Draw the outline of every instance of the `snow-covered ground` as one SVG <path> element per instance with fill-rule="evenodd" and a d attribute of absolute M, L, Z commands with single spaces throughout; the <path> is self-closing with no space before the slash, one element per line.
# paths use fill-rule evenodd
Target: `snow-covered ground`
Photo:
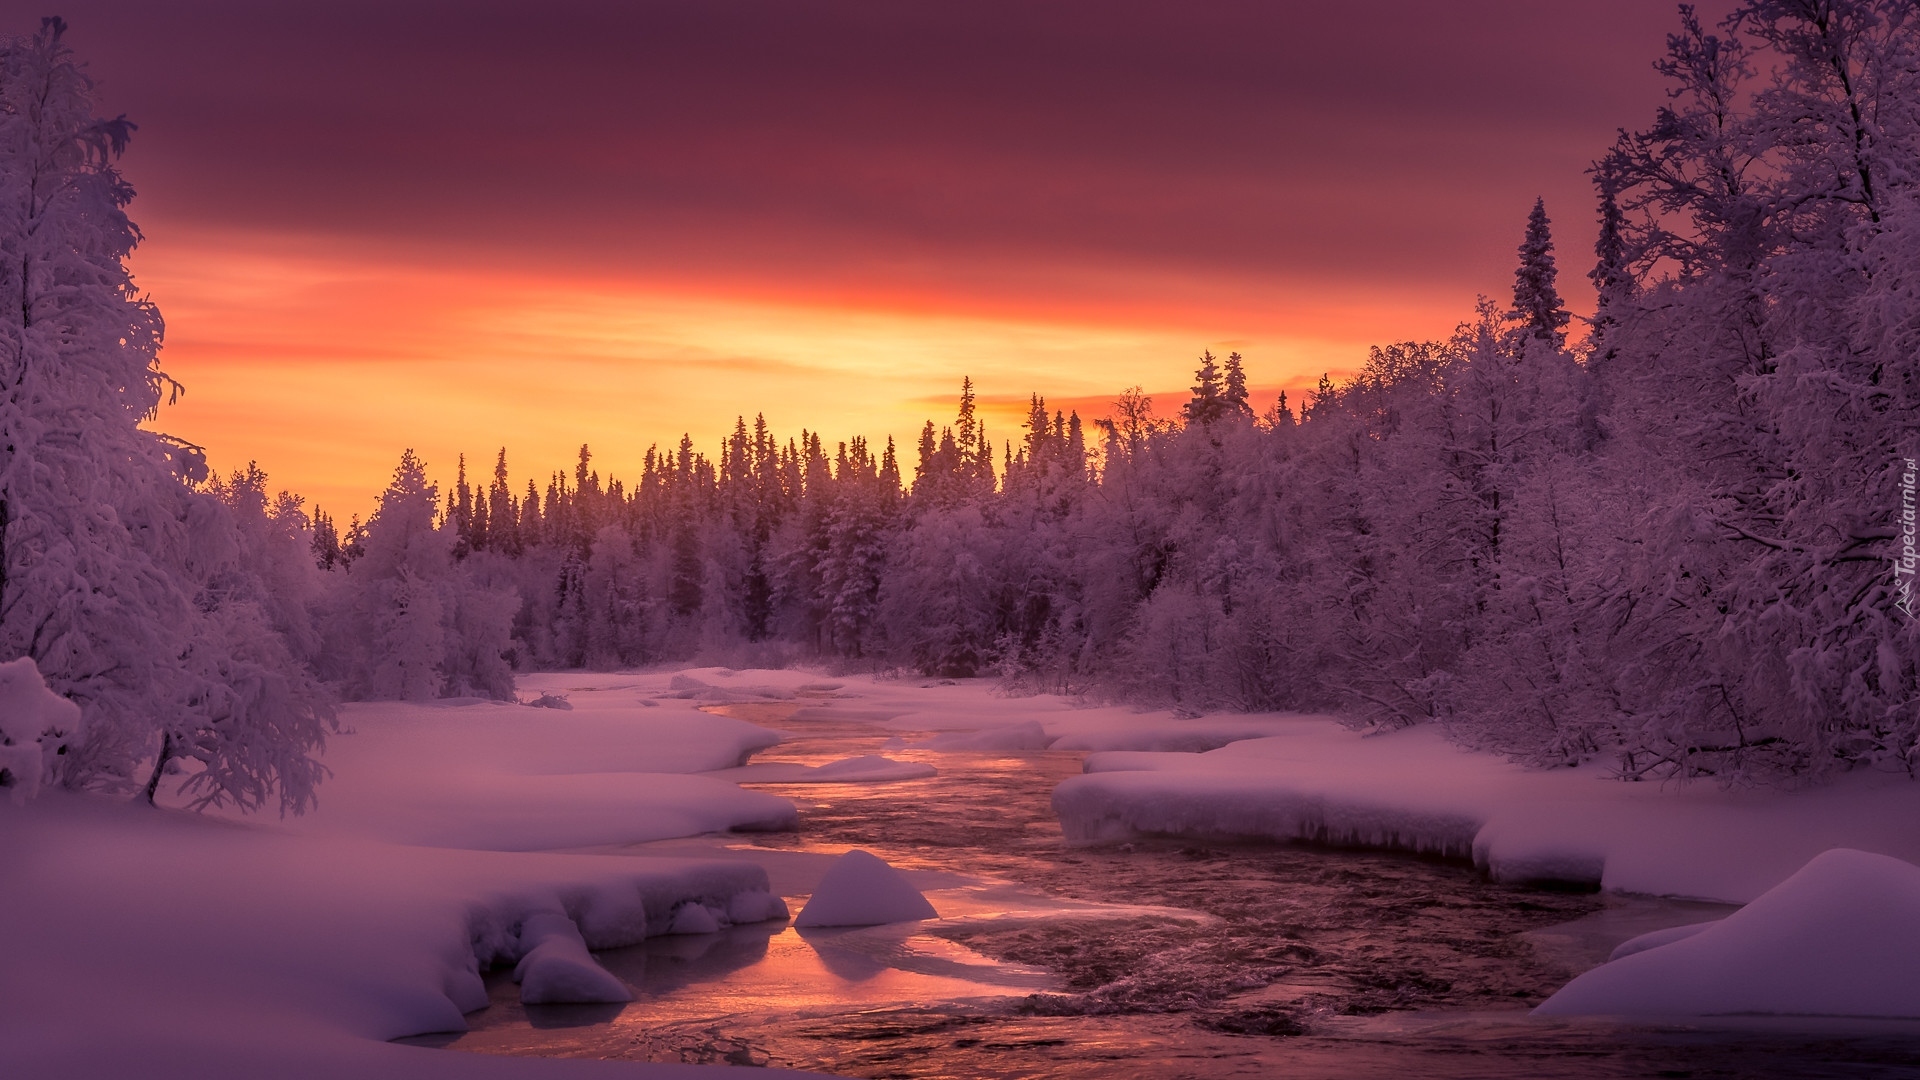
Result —
<path fill-rule="evenodd" d="M 1142 833 L 1325 840 L 1472 856 L 1500 877 L 1592 880 L 1618 890 L 1746 902 L 1782 884 L 1822 851 L 1842 847 L 1920 862 L 1920 786 L 1901 776 L 1859 775 L 1829 787 L 1787 793 L 1608 781 L 1598 768 L 1537 772 L 1449 747 L 1430 729 L 1364 737 L 1312 716 L 1184 717 L 1040 697 L 1005 698 L 984 681 L 825 679 L 808 673 L 699 670 L 675 673 L 528 676 L 520 691 L 564 708 L 469 702 L 349 706 L 328 749 L 319 811 L 299 819 L 151 809 L 54 791 L 0 807 L 0 1031 L 8 1076 L 175 1076 L 562 1077 L 674 1071 L 678 1068 L 481 1057 L 388 1044 L 396 1036 L 462 1027 L 461 1011 L 481 1005 L 480 965 L 518 965 L 528 1002 L 623 994 L 585 950 L 787 915 L 766 868 L 789 875 L 781 855 L 818 882 L 826 856 L 796 852 L 716 859 L 677 858 L 663 838 L 792 826 L 792 804 L 729 781 L 884 782 L 931 768 L 869 756 L 821 766 L 745 762 L 780 736 L 700 707 L 775 701 L 875 727 L 875 744 L 896 740 L 918 757 L 961 751 L 1093 748 L 1085 773 L 1060 786 L 1055 801 L 1069 837 L 1089 842 Z M 1817 919 L 1863 919 L 1799 900 L 1755 906 L 1712 929 L 1640 943 L 1556 1000 L 1565 1012 L 1610 1009 L 1676 964 L 1700 966 L 1819 939 Z M 1800 894 L 1893 896 L 1881 917 L 1912 922 L 1911 867 L 1882 863 Z M 1911 1015 L 1912 1006 L 1884 997 L 1883 1015 Z"/>
<path fill-rule="evenodd" d="M 486 1004 L 479 967 L 517 964 L 525 1001 L 619 999 L 624 991 L 585 951 L 787 915 L 762 869 L 748 862 L 564 853 L 552 849 L 618 845 L 737 828 L 791 828 L 795 812 L 789 801 L 693 773 L 734 766 L 779 735 L 636 689 L 572 695 L 570 709 L 479 703 L 350 705 L 324 759 L 331 771 L 318 811 L 301 818 L 188 813 L 50 791 L 0 813 L 0 1042 L 10 1077 L 521 1077 L 679 1074 L 682 1067 L 597 1064 L 480 1057 L 386 1043 L 395 1036 L 463 1029 L 462 1012 Z"/>
<path fill-rule="evenodd" d="M 780 740 L 777 733 L 737 720 L 696 711 L 692 702 L 671 699 L 661 704 L 636 687 L 569 695 L 570 710 L 485 702 L 410 704 L 385 702 L 350 705 L 342 711 L 343 733 L 330 739 L 322 761 L 333 771 L 315 811 L 284 823 L 298 832 L 349 835 L 404 843 L 497 850 L 547 850 L 627 843 L 733 829 L 791 829 L 796 819 L 790 802 L 696 774 L 731 767 Z"/>

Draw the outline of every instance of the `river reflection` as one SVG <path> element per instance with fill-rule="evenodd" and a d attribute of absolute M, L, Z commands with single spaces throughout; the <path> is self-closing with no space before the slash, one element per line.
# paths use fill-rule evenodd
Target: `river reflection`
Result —
<path fill-rule="evenodd" d="M 939 777 L 880 785 L 759 785 L 802 804 L 801 832 L 644 844 L 636 851 L 756 860 L 796 911 L 832 854 L 858 845 L 912 871 L 944 919 L 885 927 L 800 933 L 782 923 L 659 940 L 598 955 L 636 994 L 625 1006 L 522 1006 L 505 975 L 490 976 L 493 1006 L 471 1016 L 469 1034 L 410 1041 L 494 1053 L 795 1067 L 866 1077 L 1527 1077 L 1662 1076 L 1842 1077 L 1920 1076 L 1920 1033 L 1910 1025 L 1837 1022 L 1793 1027 L 1737 1021 L 1656 1026 L 1530 1018 L 1525 1010 L 1630 935 L 1725 914 L 1725 907 L 1499 886 L 1461 865 L 1389 854 L 1290 847 L 1147 842 L 1124 848 L 1072 849 L 1063 844 L 1048 801 L 1053 784 L 1079 770 L 1077 754 L 926 754 L 892 749 L 891 756 L 936 764 Z M 889 732 L 822 704 L 732 706 L 724 711 L 793 734 L 767 757 L 809 765 L 874 752 Z"/>

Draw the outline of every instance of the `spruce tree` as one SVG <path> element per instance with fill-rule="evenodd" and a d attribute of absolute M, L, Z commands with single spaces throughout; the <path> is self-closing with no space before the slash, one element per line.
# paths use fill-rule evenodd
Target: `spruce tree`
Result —
<path fill-rule="evenodd" d="M 1588 275 L 1597 292 L 1596 311 L 1591 320 L 1593 349 L 1602 359 L 1613 355 L 1613 347 L 1609 340 L 1618 326 L 1620 311 L 1632 300 L 1634 281 L 1627 250 L 1625 218 L 1618 201 L 1620 180 L 1611 156 L 1594 167 L 1595 184 L 1599 194 L 1599 230 L 1595 246 L 1596 264 Z"/>
<path fill-rule="evenodd" d="M 1205 350 L 1201 358 L 1201 364 L 1195 373 L 1196 384 L 1191 388 L 1193 396 L 1184 408 L 1184 415 L 1190 425 L 1207 426 L 1224 416 L 1228 406 L 1222 395 L 1221 374 L 1216 360 L 1209 350 Z"/>
<path fill-rule="evenodd" d="M 1235 350 L 1225 360 L 1222 397 L 1226 411 L 1233 415 L 1249 417 L 1253 415 L 1244 369 L 1242 356 Z"/>
<path fill-rule="evenodd" d="M 331 570 L 342 561 L 340 539 L 333 519 L 316 505 L 313 516 L 311 550 L 318 569 Z"/>
<path fill-rule="evenodd" d="M 1557 274 L 1549 223 L 1542 198 L 1537 200 L 1528 217 L 1525 238 L 1519 248 L 1520 263 L 1515 272 L 1514 307 L 1510 316 L 1529 335 L 1558 347 L 1565 344 L 1565 330 L 1571 318 L 1556 289 Z"/>
<path fill-rule="evenodd" d="M 505 447 L 499 450 L 493 477 L 487 492 L 488 522 L 487 544 L 491 548 L 509 556 L 517 556 L 520 552 L 518 512 L 509 482 Z"/>

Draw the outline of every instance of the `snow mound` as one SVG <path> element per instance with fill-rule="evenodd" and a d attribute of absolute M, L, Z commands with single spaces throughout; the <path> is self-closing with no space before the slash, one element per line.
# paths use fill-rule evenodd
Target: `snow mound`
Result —
<path fill-rule="evenodd" d="M 893 780 L 919 778 L 937 775 L 937 768 L 921 763 L 900 761 L 877 755 L 868 755 L 832 762 L 818 767 L 813 774 L 818 778 L 828 780 Z"/>
<path fill-rule="evenodd" d="M 773 920 L 785 920 L 790 916 L 784 900 L 766 891 L 742 891 L 729 898 L 727 912 L 729 921 L 736 925 L 742 925 Z"/>
<path fill-rule="evenodd" d="M 1633 1015 L 1688 1016 L 1747 1014 L 1920 1018 L 1920 867 L 1895 858 L 1847 849 L 1832 849 L 1816 857 L 1793 876 L 1721 921 L 1676 930 L 1692 931 L 1623 955 L 1573 980 L 1534 1011 L 1540 1015 Z"/>
<path fill-rule="evenodd" d="M 80 706 L 48 689 L 32 657 L 23 657 L 0 664 L 0 780 L 12 788 L 12 797 L 16 804 L 35 796 L 58 758 L 81 740 L 83 720 Z"/>
<path fill-rule="evenodd" d="M 1053 741 L 1038 721 L 1028 721 L 972 732 L 952 732 L 940 734 L 908 745 L 915 748 L 943 751 L 1018 751 L 1047 749 Z"/>
<path fill-rule="evenodd" d="M 514 970 L 514 978 L 521 986 L 521 1001 L 526 1004 L 590 1003 L 625 1002 L 633 1000 L 625 985 L 594 961 L 576 924 L 562 911 L 542 911 L 527 915 L 522 926 L 520 940 L 526 952 Z"/>
<path fill-rule="evenodd" d="M 940 917 L 928 900 L 895 869 L 871 853 L 856 849 L 844 853 L 827 869 L 814 893 L 793 923 L 797 927 L 839 927 L 868 926 Z"/>
<path fill-rule="evenodd" d="M 715 933 L 722 927 L 720 921 L 714 910 L 700 903 L 689 902 L 676 909 L 668 932 L 674 935 L 693 935 Z"/>

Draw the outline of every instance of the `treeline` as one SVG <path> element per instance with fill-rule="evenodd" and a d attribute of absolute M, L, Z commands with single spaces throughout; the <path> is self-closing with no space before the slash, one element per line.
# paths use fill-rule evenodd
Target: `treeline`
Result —
<path fill-rule="evenodd" d="M 438 509 L 451 560 L 484 587 L 518 592 L 510 649 L 517 665 L 611 667 L 690 658 L 818 658 L 952 675 L 995 673 L 1032 687 L 1107 694 L 1195 709 L 1333 709 L 1372 723 L 1442 722 L 1460 739 L 1550 765 L 1607 756 L 1624 776 L 1808 777 L 1864 763 L 1912 770 L 1919 738 L 1915 623 L 1902 606 L 1903 480 L 1920 426 L 1920 220 L 1912 162 L 1920 159 L 1916 26 L 1906 3 L 1748 3 L 1715 34 L 1686 9 L 1661 65 L 1674 93 L 1647 130 L 1625 134 L 1593 167 L 1601 229 L 1592 272 L 1600 307 L 1572 345 L 1544 206 L 1528 216 L 1510 305 L 1486 303 L 1448 340 L 1377 348 L 1355 378 L 1255 414 L 1240 357 L 1202 357 L 1190 398 L 1164 418 L 1135 390 L 1089 430 L 1037 397 L 1018 437 L 996 444 L 982 433 L 968 384 L 951 427 L 924 429 L 907 475 L 893 452 L 808 435 L 783 443 L 741 422 L 714 461 L 690 446 L 650 456 L 633 488 L 597 476 L 584 449 L 575 471 L 515 500 L 500 460 L 484 494 L 460 479 Z"/>
<path fill-rule="evenodd" d="M 1912 771 L 1920 754 L 1920 630 L 1912 616 L 1914 478 L 1920 415 L 1920 23 L 1905 0 L 1748 0 L 1714 33 L 1686 9 L 1659 65 L 1672 91 L 1648 128 L 1624 134 L 1592 167 L 1601 229 L 1591 272 L 1599 308 L 1572 339 L 1544 206 L 1528 216 L 1510 303 L 1484 302 L 1449 340 L 1376 348 L 1359 373 L 1296 404 L 1251 402 L 1241 358 L 1201 356 L 1190 397 L 1162 413 L 1135 389 L 1088 426 L 1035 398 L 1013 438 L 989 439 L 966 383 L 953 424 L 927 427 L 910 450 L 739 425 L 711 457 L 682 442 L 647 458 L 633 483 L 599 474 L 587 450 L 565 475 L 517 488 L 501 451 L 491 477 L 438 489 L 409 452 L 369 520 L 344 527 L 269 489 L 259 469 L 209 479 L 196 448 L 141 431 L 171 389 L 156 362 L 161 322 L 123 267 L 138 235 L 123 212 L 132 193 L 113 166 L 129 126 L 93 116 L 91 88 L 54 21 L 0 49 L 0 428 L 0 652 L 33 658 L 51 686 L 82 704 L 86 731 L 40 733 L 47 780 L 138 790 L 181 767 L 202 799 L 305 806 L 321 773 L 312 760 L 339 697 L 510 696 L 514 668 L 617 667 L 699 658 L 735 664 L 801 661 L 1003 677 L 1015 684 L 1197 709 L 1332 709 L 1366 724 L 1442 723 L 1457 739 L 1545 765 L 1604 758 L 1622 775 L 1793 782 L 1859 766 Z"/>

